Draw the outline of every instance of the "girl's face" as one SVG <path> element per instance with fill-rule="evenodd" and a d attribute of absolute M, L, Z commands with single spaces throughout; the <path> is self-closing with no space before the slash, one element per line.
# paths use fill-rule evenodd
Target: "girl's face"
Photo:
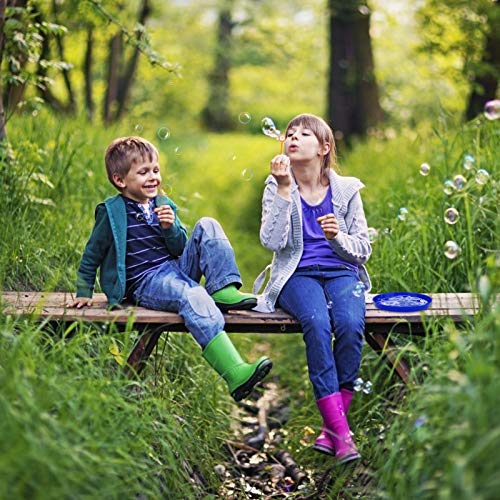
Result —
<path fill-rule="evenodd" d="M 309 129 L 301 125 L 296 125 L 298 126 L 291 127 L 287 130 L 285 142 L 285 153 L 290 159 L 292 163 L 303 162 L 310 162 L 314 160 L 320 160 L 322 156 L 329 151 L 329 144 L 321 145 L 315 134 Z"/>
<path fill-rule="evenodd" d="M 160 167 L 158 161 L 154 160 L 153 162 L 144 162 L 134 163 L 124 178 L 122 178 L 115 174 L 113 177 L 115 184 L 120 188 L 123 195 L 131 199 L 140 203 L 147 203 L 148 200 L 157 196 L 159 187 L 161 183 Z"/>

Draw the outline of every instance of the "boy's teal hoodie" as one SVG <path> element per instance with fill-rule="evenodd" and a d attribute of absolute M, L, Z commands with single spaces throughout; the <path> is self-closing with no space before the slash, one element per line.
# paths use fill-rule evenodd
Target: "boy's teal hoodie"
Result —
<path fill-rule="evenodd" d="M 126 271 L 126 254 L 127 220 L 125 202 L 120 194 L 107 199 L 96 207 L 94 227 L 85 248 L 77 273 L 77 297 L 92 297 L 96 279 L 97 269 L 100 268 L 100 283 L 102 290 L 107 296 L 110 308 L 122 302 L 125 295 Z M 161 198 L 161 204 L 167 204 L 171 206 L 176 216 L 174 225 L 167 229 L 161 229 L 165 242 L 166 247 L 170 255 L 177 257 L 181 255 L 187 240 L 187 232 L 177 216 L 177 208 L 173 201 L 164 195 L 160 195 L 155 199 Z"/>

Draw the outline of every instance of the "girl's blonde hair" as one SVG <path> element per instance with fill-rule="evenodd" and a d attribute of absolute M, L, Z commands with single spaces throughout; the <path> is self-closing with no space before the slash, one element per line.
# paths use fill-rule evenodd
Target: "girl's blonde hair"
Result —
<path fill-rule="evenodd" d="M 150 162 L 157 161 L 159 157 L 158 151 L 154 145 L 145 139 L 134 136 L 124 137 L 115 139 L 107 148 L 105 154 L 105 164 L 108 178 L 113 185 L 117 187 L 113 179 L 113 175 L 117 175 L 124 178 L 134 164 L 141 162 Z"/>
<path fill-rule="evenodd" d="M 322 157 L 322 171 L 325 175 L 328 169 L 338 170 L 336 150 L 334 136 L 331 128 L 322 118 L 312 114 L 305 113 L 294 117 L 288 124 L 286 130 L 286 134 L 288 134 L 289 129 L 301 126 L 312 131 L 318 140 L 321 146 L 324 146 L 327 142 L 330 146 L 330 151 Z"/>

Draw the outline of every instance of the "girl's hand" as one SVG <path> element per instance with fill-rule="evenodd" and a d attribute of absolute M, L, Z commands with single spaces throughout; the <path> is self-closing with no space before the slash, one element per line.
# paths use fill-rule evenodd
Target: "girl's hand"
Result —
<path fill-rule="evenodd" d="M 90 307 L 92 306 L 92 299 L 84 297 L 77 297 L 74 301 L 67 303 L 67 307 L 80 309 L 85 306 Z"/>
<path fill-rule="evenodd" d="M 286 188 L 290 186 L 292 181 L 290 170 L 290 161 L 289 157 L 283 154 L 281 154 L 274 157 L 271 161 L 270 165 L 271 169 L 271 173 L 275 178 L 277 182 L 279 187 L 283 187 Z"/>
<path fill-rule="evenodd" d="M 328 240 L 332 240 L 336 237 L 339 232 L 339 225 L 337 220 L 333 213 L 328 214 L 324 215 L 317 218 L 317 221 L 320 225 L 326 239 Z"/>
<path fill-rule="evenodd" d="M 160 224 L 163 229 L 168 229 L 174 224 L 175 220 L 175 215 L 171 206 L 169 205 L 162 205 L 155 208 L 154 211 L 156 213 L 159 220 Z"/>

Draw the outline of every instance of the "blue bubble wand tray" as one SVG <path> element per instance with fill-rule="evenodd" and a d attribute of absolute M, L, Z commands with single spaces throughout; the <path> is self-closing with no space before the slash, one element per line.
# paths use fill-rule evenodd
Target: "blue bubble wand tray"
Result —
<path fill-rule="evenodd" d="M 415 312 L 425 310 L 430 306 L 432 299 L 430 296 L 423 294 L 411 292 L 391 292 L 376 295 L 373 297 L 373 301 L 376 307 L 380 309 L 395 312 Z"/>

